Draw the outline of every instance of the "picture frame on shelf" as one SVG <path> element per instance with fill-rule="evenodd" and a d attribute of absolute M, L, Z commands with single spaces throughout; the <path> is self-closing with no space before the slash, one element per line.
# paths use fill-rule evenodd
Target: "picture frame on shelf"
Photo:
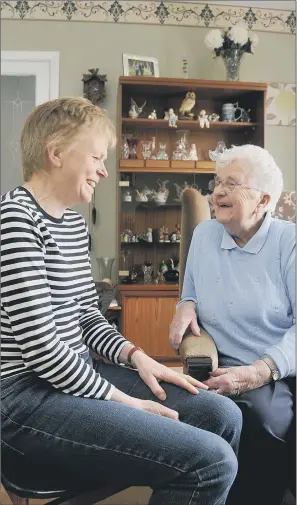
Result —
<path fill-rule="evenodd" d="M 160 76 L 159 71 L 159 66 L 158 59 L 154 57 L 134 55 L 125 53 L 123 55 L 123 68 L 124 76 L 135 76 L 158 77 Z"/>

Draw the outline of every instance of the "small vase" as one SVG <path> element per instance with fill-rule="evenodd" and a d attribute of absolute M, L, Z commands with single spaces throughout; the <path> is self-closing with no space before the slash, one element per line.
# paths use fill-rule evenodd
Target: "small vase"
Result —
<path fill-rule="evenodd" d="M 224 62 L 226 67 L 227 75 L 227 80 L 232 81 L 238 81 L 239 79 L 239 70 L 242 57 L 244 53 L 239 49 L 226 49 L 221 56 L 222 56 Z"/>

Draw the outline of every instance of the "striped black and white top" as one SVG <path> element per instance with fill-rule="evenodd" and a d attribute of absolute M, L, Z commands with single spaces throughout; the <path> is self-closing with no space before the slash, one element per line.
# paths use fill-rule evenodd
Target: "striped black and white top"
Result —
<path fill-rule="evenodd" d="M 50 216 L 43 210 L 25 188 L 19 187 L 1 197 L 1 204 L 1 378 L 5 379 L 18 374 L 33 372 L 65 393 L 92 398 L 110 399 L 114 388 L 79 356 L 90 348 L 100 355 L 117 364 L 122 349 L 128 342 L 122 335 L 112 328 L 100 312 L 98 305 L 98 297 L 91 274 L 88 246 L 88 235 L 85 221 L 77 212 L 67 209 L 61 219 Z"/>

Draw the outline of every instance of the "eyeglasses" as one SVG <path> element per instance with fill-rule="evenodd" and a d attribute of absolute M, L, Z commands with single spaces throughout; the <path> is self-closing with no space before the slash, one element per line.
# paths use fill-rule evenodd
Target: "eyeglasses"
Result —
<path fill-rule="evenodd" d="M 252 186 L 245 185 L 245 184 L 228 180 L 226 181 L 222 181 L 218 178 L 215 177 L 214 180 L 214 189 L 217 188 L 220 184 L 222 187 L 224 186 L 228 192 L 232 192 L 236 187 L 242 187 L 248 189 L 250 189 L 262 192 L 262 191 L 260 188 Z"/>

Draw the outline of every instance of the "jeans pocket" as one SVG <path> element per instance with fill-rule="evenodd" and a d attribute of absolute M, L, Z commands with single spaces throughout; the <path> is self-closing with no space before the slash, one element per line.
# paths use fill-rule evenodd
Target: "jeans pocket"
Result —
<path fill-rule="evenodd" d="M 6 399 L 9 395 L 13 394 L 17 394 L 23 390 L 29 385 L 32 384 L 32 379 L 31 375 L 27 374 L 23 375 L 24 374 L 6 379 L 5 379 L 1 381 L 1 399 L 2 401 Z"/>

